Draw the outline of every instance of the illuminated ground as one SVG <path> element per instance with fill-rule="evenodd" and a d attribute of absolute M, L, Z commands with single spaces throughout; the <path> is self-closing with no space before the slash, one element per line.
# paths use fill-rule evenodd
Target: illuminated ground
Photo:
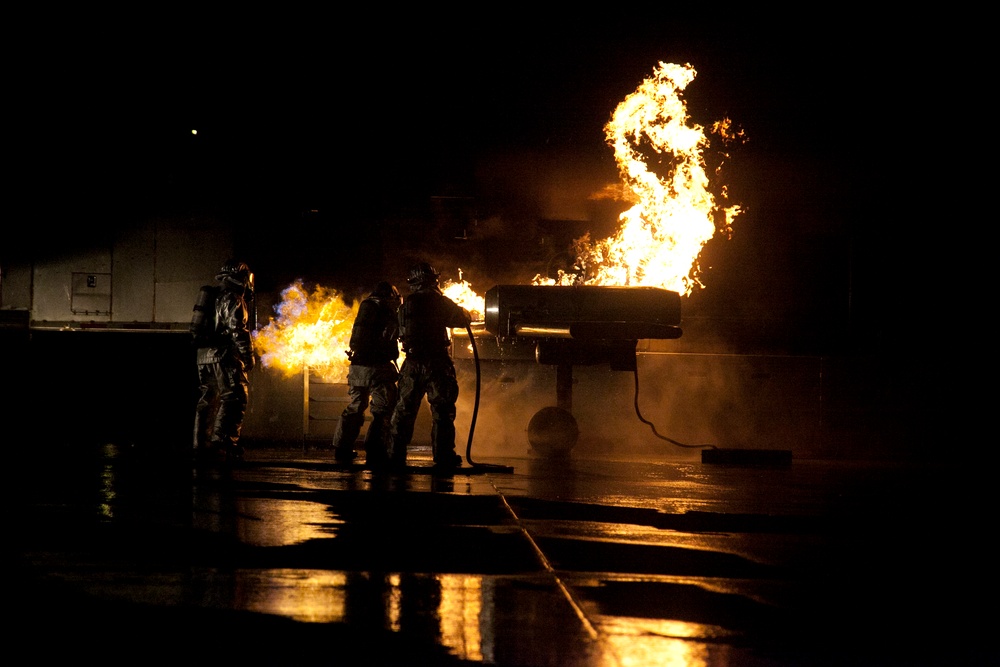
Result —
<path fill-rule="evenodd" d="M 16 545 L 8 633 L 40 662 L 74 655 L 112 662 L 229 658 L 241 664 L 302 664 L 308 655 L 330 664 L 671 665 L 986 664 L 997 657 L 974 601 L 988 602 L 989 573 L 977 534 L 978 489 L 956 465 L 794 461 L 790 467 L 746 468 L 660 461 L 584 460 L 547 461 L 528 456 L 489 460 L 513 466 L 513 474 L 481 473 L 439 477 L 419 469 L 403 475 L 373 476 L 370 471 L 336 469 L 325 450 L 254 450 L 246 467 L 228 476 L 192 476 L 186 464 L 111 445 L 63 450 L 42 464 L 30 457 L 15 467 L 13 504 L 7 504 L 8 540 Z M 418 467 L 428 462 L 419 448 L 411 456 Z M 52 640 L 28 639 L 41 628 Z"/>

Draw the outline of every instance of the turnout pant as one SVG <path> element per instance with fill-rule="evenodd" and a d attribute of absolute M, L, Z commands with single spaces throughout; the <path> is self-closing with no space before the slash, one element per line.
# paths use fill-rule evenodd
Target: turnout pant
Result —
<path fill-rule="evenodd" d="M 248 402 L 248 377 L 241 364 L 225 364 L 217 362 L 198 364 L 199 388 L 199 396 L 196 407 L 193 444 L 196 449 L 207 445 L 233 447 L 238 444 Z"/>
<path fill-rule="evenodd" d="M 398 372 L 392 363 L 376 366 L 364 366 L 352 364 L 349 370 L 348 377 L 350 403 L 341 413 L 333 439 L 334 448 L 341 451 L 352 451 L 363 425 L 365 411 L 371 406 L 372 421 L 364 438 L 364 448 L 369 459 L 383 459 L 388 454 L 390 417 L 398 395 L 396 383 Z"/>
<path fill-rule="evenodd" d="M 455 451 L 455 430 L 456 404 L 459 392 L 454 364 L 449 356 L 427 359 L 417 359 L 407 355 L 400 370 L 399 383 L 399 397 L 391 419 L 392 441 L 390 455 L 394 462 L 405 462 L 407 445 L 412 441 L 415 422 L 425 396 L 430 407 L 432 420 L 431 439 L 432 450 L 435 461 L 446 461 Z"/>

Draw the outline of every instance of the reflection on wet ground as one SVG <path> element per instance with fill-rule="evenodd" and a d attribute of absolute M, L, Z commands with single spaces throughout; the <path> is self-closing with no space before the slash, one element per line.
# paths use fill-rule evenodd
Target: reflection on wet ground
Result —
<path fill-rule="evenodd" d="M 958 484 L 943 467 L 806 461 L 782 468 L 716 467 L 691 462 L 504 459 L 513 474 L 465 470 L 448 477 L 432 475 L 418 461 L 410 472 L 390 475 L 333 466 L 327 452 L 254 451 L 245 467 L 228 474 L 193 474 L 184 462 L 108 445 L 93 451 L 68 450 L 49 460 L 19 460 L 6 522 L 16 549 L 13 636 L 34 636 L 39 628 L 54 630 L 53 641 L 24 641 L 37 661 L 80 656 L 99 657 L 107 664 L 225 659 L 251 664 L 405 664 L 773 666 L 809 664 L 987 664 L 996 651 L 978 641 L 987 628 L 969 604 L 988 578 L 973 519 L 981 496 L 975 485 Z"/>

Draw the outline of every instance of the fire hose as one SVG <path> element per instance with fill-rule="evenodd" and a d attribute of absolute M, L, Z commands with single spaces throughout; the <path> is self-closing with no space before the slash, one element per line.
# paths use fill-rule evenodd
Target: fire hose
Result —
<path fill-rule="evenodd" d="M 639 421 L 649 426 L 655 436 L 676 446 L 684 448 L 716 449 L 716 446 L 711 444 L 686 444 L 660 434 L 652 422 L 642 416 L 639 406 L 639 385 L 638 368 L 633 371 L 635 384 L 634 399 L 634 408 Z"/>
<path fill-rule="evenodd" d="M 491 470 L 499 472 L 512 473 L 514 467 L 497 464 L 487 464 L 474 461 L 471 453 L 481 394 L 481 366 L 477 347 L 470 323 L 466 328 L 473 354 L 476 371 L 474 408 L 471 419 L 465 457 L 468 464 L 474 468 Z M 634 394 L 634 407 L 636 415 L 639 421 L 649 426 L 655 436 L 660 439 L 682 448 L 716 449 L 716 445 L 708 444 L 686 444 L 663 435 L 658 432 L 655 425 L 643 416 L 639 407 L 639 385 L 638 368 L 634 372 L 635 389 Z"/>
<path fill-rule="evenodd" d="M 475 394 L 474 405 L 470 425 L 465 457 L 468 464 L 474 468 L 505 473 L 513 473 L 513 467 L 499 464 L 490 464 L 475 462 L 472 458 L 471 453 L 481 394 L 481 374 L 480 361 L 471 323 L 466 328 L 472 349 L 476 372 L 475 381 Z"/>

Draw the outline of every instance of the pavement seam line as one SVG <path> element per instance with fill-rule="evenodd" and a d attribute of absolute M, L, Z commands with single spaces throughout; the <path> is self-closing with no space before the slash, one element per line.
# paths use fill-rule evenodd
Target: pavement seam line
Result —
<path fill-rule="evenodd" d="M 503 493 L 493 485 L 504 506 L 514 520 L 521 532 L 528 541 L 545 570 L 551 575 L 557 586 L 572 608 L 586 630 L 593 640 L 601 641 L 600 635 L 587 617 L 581 606 L 576 601 L 545 555 L 508 502 Z"/>

